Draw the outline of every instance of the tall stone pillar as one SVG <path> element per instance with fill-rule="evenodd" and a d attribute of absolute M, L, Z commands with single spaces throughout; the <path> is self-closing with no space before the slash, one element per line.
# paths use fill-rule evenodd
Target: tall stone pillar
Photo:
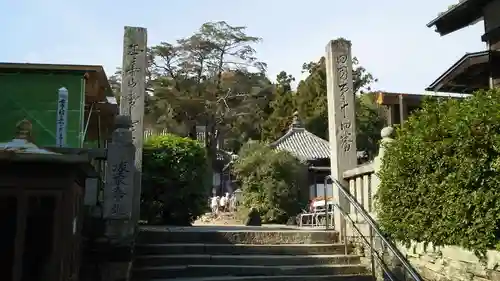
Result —
<path fill-rule="evenodd" d="M 103 217 L 108 220 L 123 220 L 127 221 L 131 219 L 133 210 L 135 182 L 134 178 L 135 166 L 135 155 L 136 149 L 132 142 L 131 121 L 129 116 L 118 115 L 115 120 L 115 129 L 112 134 L 112 141 L 108 144 L 107 153 L 106 179 L 104 193 L 104 202 Z M 127 233 L 116 233 L 121 236 Z"/>
<path fill-rule="evenodd" d="M 125 26 L 124 31 L 123 60 L 120 108 L 120 115 L 130 116 L 132 124 L 132 135 L 133 143 L 136 149 L 135 156 L 135 168 L 133 198 L 132 221 L 135 225 L 140 217 L 141 176 L 142 168 L 142 153 L 144 133 L 143 125 L 146 82 L 147 58 L 147 29 L 139 27 L 131 27 Z"/>
<path fill-rule="evenodd" d="M 124 281 L 129 280 L 130 270 L 132 262 L 132 251 L 135 225 L 131 219 L 133 209 L 135 182 L 135 154 L 136 150 L 132 142 L 131 121 L 129 116 L 118 115 L 115 120 L 115 129 L 112 134 L 112 139 L 107 148 L 106 176 L 104 194 L 103 214 L 106 224 L 104 239 L 96 243 L 96 250 L 102 251 L 101 256 L 102 261 L 101 266 L 101 272 L 102 280 L 119 281 Z"/>
<path fill-rule="evenodd" d="M 350 41 L 343 39 L 337 39 L 329 42 L 326 48 L 326 67 L 328 114 L 329 138 L 331 153 L 331 176 L 336 179 L 348 190 L 348 184 L 343 177 L 344 172 L 357 166 L 356 130 L 355 117 L 355 94 L 353 88 L 352 68 L 351 45 Z M 333 191 L 334 199 L 344 211 L 349 212 L 349 206 L 339 189 L 334 186 Z M 338 231 L 345 227 L 345 223 L 340 212 L 334 212 L 334 219 L 335 227 Z"/>

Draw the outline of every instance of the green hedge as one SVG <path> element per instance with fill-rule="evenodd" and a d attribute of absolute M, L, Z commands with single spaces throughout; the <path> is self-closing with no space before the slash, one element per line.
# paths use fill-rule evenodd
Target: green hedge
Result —
<path fill-rule="evenodd" d="M 393 238 L 401 241 L 431 242 L 434 246 L 451 245 L 460 246 L 474 251 L 479 255 L 483 255 L 487 249 L 497 248 L 500 232 L 500 90 L 476 92 L 473 97 L 462 100 L 451 99 L 427 101 L 421 110 L 414 115 L 397 131 L 395 141 L 389 146 L 380 171 L 381 184 L 377 195 L 378 217 L 385 232 Z"/>
<path fill-rule="evenodd" d="M 309 193 L 307 181 L 307 166 L 289 153 L 282 151 L 275 151 L 266 145 L 258 143 L 250 143 L 243 146 L 240 152 L 239 157 L 234 166 L 234 170 L 242 188 L 243 199 L 241 204 L 243 208 L 239 210 L 244 212 L 254 206 L 260 212 L 263 223 L 286 223 L 289 217 L 296 216 L 307 203 Z"/>
<path fill-rule="evenodd" d="M 142 198 L 141 215 L 151 223 L 158 223 L 176 225 L 188 225 L 206 210 L 207 204 L 206 200 L 210 183 L 207 177 L 207 164 L 205 151 L 202 145 L 196 141 L 174 135 L 168 134 L 149 138 L 145 141 L 143 155 Z"/>

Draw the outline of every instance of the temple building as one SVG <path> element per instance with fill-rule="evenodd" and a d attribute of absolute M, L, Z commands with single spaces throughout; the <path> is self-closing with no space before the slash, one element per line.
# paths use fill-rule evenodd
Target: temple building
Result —
<path fill-rule="evenodd" d="M 474 24 L 482 19 L 484 21 L 485 33 L 481 36 L 481 40 L 487 44 L 487 50 L 481 50 L 471 53 L 467 53 L 447 70 L 430 85 L 426 90 L 437 92 L 449 92 L 466 94 L 470 94 L 479 89 L 486 89 L 500 86 L 500 16 L 500 0 L 464 0 L 455 5 L 426 25 L 429 27 L 435 27 L 436 31 L 442 36 L 449 34 L 470 25 Z"/>
<path fill-rule="evenodd" d="M 306 130 L 296 114 L 292 123 L 287 133 L 284 134 L 281 138 L 270 144 L 270 147 L 279 150 L 287 151 L 299 159 L 307 163 L 309 167 L 309 193 L 311 199 L 320 196 L 324 196 L 324 180 L 326 176 L 330 174 L 330 145 L 328 141 L 321 138 Z M 332 196 L 332 194 L 327 194 L 328 196 Z"/>
<path fill-rule="evenodd" d="M 269 145 L 274 149 L 287 151 L 299 159 L 307 163 L 309 167 L 309 193 L 311 199 L 321 196 L 324 196 L 324 180 L 327 175 L 330 175 L 330 145 L 328 141 L 317 136 L 306 130 L 296 113 L 293 121 L 287 133 L 274 142 Z M 358 151 L 358 162 L 361 161 L 365 154 L 363 151 Z M 327 196 L 331 196 L 332 189 L 329 187 Z"/>

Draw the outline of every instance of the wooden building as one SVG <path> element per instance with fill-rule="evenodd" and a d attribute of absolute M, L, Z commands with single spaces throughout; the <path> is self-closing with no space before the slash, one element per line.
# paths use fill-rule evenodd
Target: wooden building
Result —
<path fill-rule="evenodd" d="M 40 148 L 30 142 L 31 136 L 31 123 L 25 119 L 18 127 L 18 132 L 12 141 L 0 144 L 0 224 L 2 231 L 0 242 L 1 256 L 0 275 L 2 280 L 9 281 L 41 281 L 52 280 L 56 281 L 77 280 L 80 264 L 81 227 L 84 219 L 83 204 L 85 179 L 95 173 L 87 155 L 66 155 Z"/>
<path fill-rule="evenodd" d="M 442 36 L 449 34 L 479 21 L 483 18 L 485 33 L 481 36 L 481 40 L 489 45 L 486 50 L 466 54 L 431 84 L 427 89 L 428 91 L 443 92 L 449 92 L 469 94 L 478 89 L 486 89 L 500 86 L 500 0 L 463 0 L 448 10 L 442 13 L 436 18 L 427 24 L 428 27 L 435 27 L 436 31 Z"/>
<path fill-rule="evenodd" d="M 397 124 L 401 124 L 401 122 L 407 119 L 411 112 L 419 108 L 421 104 L 423 97 L 422 95 L 417 95 L 400 93 L 388 92 L 379 92 L 375 94 L 376 103 L 381 106 L 384 106 L 386 110 L 385 110 L 387 125 L 390 126 Z"/>
<path fill-rule="evenodd" d="M 107 79 L 102 66 L 36 64 L 0 63 L 0 109 L 3 114 L 3 129 L 0 133 L 0 207 L 2 211 L 0 222 L 2 230 L 0 279 L 8 281 L 57 281 L 78 280 L 82 256 L 84 222 L 88 217 L 83 206 L 93 207 L 97 204 L 102 184 L 107 142 L 114 127 L 114 119 L 118 112 L 117 104 L 112 95 Z M 61 124 L 58 91 L 64 87 L 68 93 L 66 110 L 68 119 L 64 122 L 66 141 L 62 147 L 55 147 L 57 142 L 56 131 Z M 94 184 L 90 188 L 89 179 L 93 179 Z M 24 120 L 14 129 L 18 120 Z"/>
<path fill-rule="evenodd" d="M 404 122 L 413 112 L 421 107 L 422 103 L 425 98 L 463 98 L 459 96 L 451 96 L 444 94 L 435 93 L 431 94 L 409 94 L 405 93 L 385 92 L 370 93 L 375 96 L 374 99 L 378 105 L 385 107 L 385 110 L 387 126 L 392 126 Z"/>
<path fill-rule="evenodd" d="M 451 66 L 430 85 L 426 89 L 426 91 L 471 94 L 477 90 L 489 88 L 490 72 L 490 51 L 479 51 L 481 52 L 468 53 L 466 54 Z"/>

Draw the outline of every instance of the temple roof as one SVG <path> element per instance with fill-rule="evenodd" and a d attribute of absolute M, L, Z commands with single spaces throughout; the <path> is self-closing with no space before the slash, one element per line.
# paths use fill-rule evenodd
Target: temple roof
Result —
<path fill-rule="evenodd" d="M 287 151 L 294 155 L 301 160 L 305 160 L 330 159 L 330 145 L 328 141 L 321 138 L 306 130 L 296 114 L 295 113 L 294 119 L 287 133 L 277 140 L 269 145 L 272 147 L 279 150 Z"/>
<path fill-rule="evenodd" d="M 490 55 L 488 51 L 479 51 L 481 52 L 468 53 L 466 54 L 454 64 L 439 77 L 428 87 L 426 89 L 427 91 L 442 92 L 449 92 L 467 94 L 471 94 L 475 91 L 481 89 L 489 89 L 489 80 L 490 70 L 489 65 Z"/>
<path fill-rule="evenodd" d="M 427 27 L 435 26 L 437 32 L 442 36 L 443 36 L 475 23 L 483 16 L 483 8 L 489 3 L 493 0 L 461 0 L 457 4 L 453 6 L 445 12 L 442 13 L 437 17 L 427 24 Z"/>

